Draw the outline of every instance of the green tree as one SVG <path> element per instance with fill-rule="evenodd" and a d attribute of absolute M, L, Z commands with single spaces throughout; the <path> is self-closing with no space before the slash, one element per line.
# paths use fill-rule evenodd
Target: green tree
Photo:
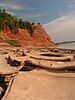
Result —
<path fill-rule="evenodd" d="M 27 30 L 31 35 L 33 33 L 33 29 L 32 25 L 34 25 L 34 23 L 32 23 L 26 20 L 26 21 L 21 20 L 23 19 L 19 19 L 15 17 L 10 14 L 7 13 L 5 9 L 1 11 L 0 9 L 0 30 L 4 30 L 2 29 L 6 26 L 8 26 L 12 32 L 17 33 L 18 32 L 18 28 L 27 29 Z"/>

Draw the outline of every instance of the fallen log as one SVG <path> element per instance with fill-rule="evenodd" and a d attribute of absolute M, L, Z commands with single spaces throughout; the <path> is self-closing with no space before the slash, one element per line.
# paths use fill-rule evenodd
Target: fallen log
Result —
<path fill-rule="evenodd" d="M 72 55 L 70 55 L 62 57 L 55 57 L 43 56 L 40 55 L 35 53 L 27 53 L 25 54 L 31 58 L 40 59 L 44 60 L 57 61 L 69 61 L 73 59 L 75 57 Z"/>
<path fill-rule="evenodd" d="M 62 62 L 52 61 L 42 60 L 31 58 L 29 59 L 29 63 L 30 63 L 39 67 L 39 68 L 42 67 L 40 68 L 51 69 L 65 69 L 63 70 L 69 69 L 67 70 L 75 69 L 75 61 L 67 62 Z"/>
<path fill-rule="evenodd" d="M 9 61 L 14 60 L 20 62 L 22 62 L 28 59 L 26 58 L 28 57 L 19 57 L 11 56 L 10 58 L 11 60 Z M 7 56 L 4 58 L 8 60 L 9 56 Z"/>
<path fill-rule="evenodd" d="M 49 52 L 41 52 L 37 51 L 39 52 L 35 51 L 32 50 L 30 53 L 33 53 L 45 56 L 58 56 L 56 57 L 68 56 L 70 54 L 66 54 L 65 52 L 65 54 L 57 52 L 47 51 Z"/>
<path fill-rule="evenodd" d="M 9 63 L 8 65 L 7 62 L 3 56 L 0 56 L 0 74 L 5 76 L 6 75 L 10 75 L 17 74 L 20 69 L 22 68 L 23 64 L 23 63 L 22 61 L 20 65 L 16 67 L 14 65 L 13 67 L 9 64 L 13 61 L 10 56 Z M 10 59 L 11 59 L 11 60 L 10 61 Z"/>
<path fill-rule="evenodd" d="M 5 100 L 8 95 L 8 94 L 10 91 L 11 87 L 13 83 L 14 77 L 11 77 L 8 87 L 2 99 L 3 100 Z"/>
<path fill-rule="evenodd" d="M 52 56 L 59 57 L 68 56 L 70 54 L 65 54 L 52 52 L 43 52 L 39 53 L 40 55 L 45 56 Z"/>

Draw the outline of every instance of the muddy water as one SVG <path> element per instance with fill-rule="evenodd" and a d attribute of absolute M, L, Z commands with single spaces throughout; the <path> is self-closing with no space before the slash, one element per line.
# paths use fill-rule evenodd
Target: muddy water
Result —
<path fill-rule="evenodd" d="M 71 43 L 65 43 L 59 44 L 58 43 L 57 48 L 70 49 L 75 49 L 75 42 Z"/>

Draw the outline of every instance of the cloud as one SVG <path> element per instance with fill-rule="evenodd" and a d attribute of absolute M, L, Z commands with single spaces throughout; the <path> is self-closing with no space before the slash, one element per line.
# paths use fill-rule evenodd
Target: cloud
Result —
<path fill-rule="evenodd" d="M 69 5 L 66 7 L 71 8 L 73 7 L 73 5 Z"/>
<path fill-rule="evenodd" d="M 44 16 L 48 14 L 48 12 L 43 12 L 45 13 L 34 14 L 30 16 L 30 18 L 34 18 Z"/>
<path fill-rule="evenodd" d="M 75 3 L 75 0 L 72 0 L 73 3 Z"/>
<path fill-rule="evenodd" d="M 34 2 L 36 0 L 27 0 L 30 2 Z"/>
<path fill-rule="evenodd" d="M 0 2 L 0 8 L 1 6 L 4 10 L 4 8 L 9 11 L 10 9 L 10 11 L 12 10 L 16 11 L 14 10 L 25 10 L 26 9 L 33 10 L 35 9 L 26 3 L 24 2 L 18 2 L 10 1 L 12 2 L 6 1 L 2 1 L 4 2 Z"/>
<path fill-rule="evenodd" d="M 75 12 L 70 13 L 63 16 L 60 18 L 54 20 L 49 23 L 43 25 L 45 29 L 49 34 L 55 42 L 60 42 L 64 41 L 75 40 Z"/>
<path fill-rule="evenodd" d="M 16 2 L 12 1 L 6 0 L 8 1 L 3 0 L 5 1 L 0 1 L 0 6 L 2 9 L 6 9 L 7 12 L 13 14 L 11 15 L 17 16 L 18 14 L 18 18 L 20 15 L 22 19 L 23 16 L 25 18 L 24 14 L 27 14 L 25 13 L 27 12 L 24 13 L 25 10 L 33 11 L 35 9 L 33 7 L 29 5 L 29 3 L 22 1 L 16 1 L 18 2 L 14 1 Z M 34 0 L 30 0 L 27 2 L 32 1 Z M 28 15 L 26 15 L 26 16 L 27 16 Z"/>
<path fill-rule="evenodd" d="M 29 13 L 23 13 L 19 15 L 19 18 L 26 19 L 26 18 L 29 19 L 36 19 L 37 21 L 37 17 L 39 20 L 42 16 L 46 16 L 48 13 L 49 12 L 46 12 L 42 13 L 38 13 L 34 14 L 33 12 L 33 14 Z"/>
<path fill-rule="evenodd" d="M 4 8 L 8 10 L 8 9 L 11 10 L 15 10 L 22 9 L 23 6 L 19 5 L 15 3 L 11 3 L 7 2 L 9 3 L 6 2 L 4 3 L 0 3 L 0 7 Z"/>

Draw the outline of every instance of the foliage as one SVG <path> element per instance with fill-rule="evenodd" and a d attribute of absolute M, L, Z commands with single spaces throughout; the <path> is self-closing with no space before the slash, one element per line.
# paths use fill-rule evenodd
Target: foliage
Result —
<path fill-rule="evenodd" d="M 19 48 L 20 44 L 17 40 L 11 39 L 7 39 L 6 42 L 11 45 L 16 46 L 18 46 Z"/>
<path fill-rule="evenodd" d="M 26 21 L 25 23 L 25 27 L 31 35 L 33 33 L 32 24 L 30 22 Z"/>
<path fill-rule="evenodd" d="M 37 24 L 40 25 L 40 23 Z"/>
<path fill-rule="evenodd" d="M 27 20 L 25 21 L 21 20 L 23 19 L 19 19 L 19 28 L 26 29 L 27 29 L 27 30 L 31 35 L 33 32 L 32 24 L 28 21 Z"/>
<path fill-rule="evenodd" d="M 5 8 L 2 12 L 0 9 L 0 30 L 4 30 L 2 29 L 6 26 L 8 26 L 12 32 L 17 33 L 19 28 L 23 29 L 27 29 L 27 30 L 31 35 L 33 32 L 32 23 L 28 21 L 24 21 L 21 19 L 19 19 L 15 17 L 10 14 L 8 14 L 5 10 Z"/>

